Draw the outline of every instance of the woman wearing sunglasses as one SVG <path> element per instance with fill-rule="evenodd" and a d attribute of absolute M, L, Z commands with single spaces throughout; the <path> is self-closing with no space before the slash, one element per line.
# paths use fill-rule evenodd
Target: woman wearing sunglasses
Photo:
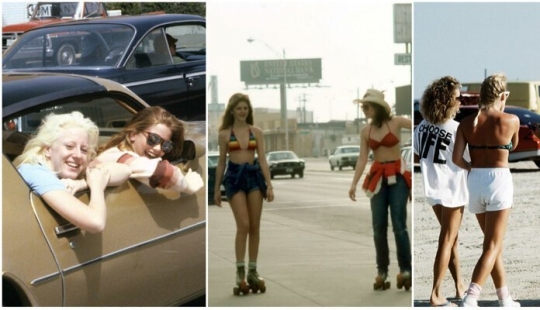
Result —
<path fill-rule="evenodd" d="M 506 76 L 502 74 L 495 74 L 486 78 L 481 85 L 479 108 L 478 114 L 469 116 L 463 119 L 457 129 L 456 139 L 452 158 L 455 164 L 470 171 L 468 177 L 469 199 L 469 211 L 475 215 L 484 234 L 483 251 L 474 269 L 470 285 L 462 302 L 462 306 L 471 307 L 477 306 L 481 291 L 487 277 L 491 274 L 497 293 L 499 306 L 508 307 L 520 306 L 520 304 L 512 300 L 506 285 L 505 272 L 502 257 L 504 236 L 513 201 L 513 185 L 512 178 L 508 165 L 509 153 L 518 145 L 518 134 L 520 123 L 517 116 L 509 114 L 503 112 L 509 93 L 506 88 Z M 470 162 L 463 158 L 467 144 L 470 155 Z"/>
<path fill-rule="evenodd" d="M 182 122 L 163 108 L 156 106 L 152 106 L 139 111 L 126 125 L 122 131 L 115 135 L 104 145 L 99 148 L 97 162 L 118 162 L 128 165 L 132 171 L 130 176 L 153 188 L 160 188 L 192 194 L 203 187 L 203 182 L 201 176 L 190 169 L 187 174 L 183 175 L 179 168 L 169 163 L 167 159 L 178 158 L 181 153 L 184 139 L 184 128 Z"/>
<path fill-rule="evenodd" d="M 235 295 L 241 293 L 246 294 L 251 290 L 256 293 L 259 289 L 263 293 L 266 289 L 263 279 L 259 278 L 257 271 L 257 264 L 260 236 L 260 224 L 264 197 L 270 203 L 274 198 L 269 169 L 265 157 L 263 133 L 260 128 L 253 126 L 253 110 L 248 95 L 237 93 L 231 97 L 226 108 L 219 131 L 218 141 L 219 145 L 219 159 L 216 171 L 215 194 L 214 198 L 217 205 L 221 206 L 220 184 L 223 182 L 228 200 L 234 215 L 237 227 L 235 246 L 237 274 L 236 279 Z M 249 260 L 247 280 L 248 284 L 246 284 L 245 264 L 246 242 L 249 248 L 248 252 Z M 230 160 L 226 166 L 227 152 Z M 259 159 L 254 159 L 257 154 Z"/>
<path fill-rule="evenodd" d="M 415 158 L 420 164 L 426 201 L 431 206 L 440 225 L 438 240 L 438 246 L 433 267 L 434 279 L 430 299 L 431 306 L 458 306 L 447 300 L 442 293 L 441 288 L 447 270 L 449 268 L 454 281 L 456 298 L 462 298 L 466 288 L 460 270 L 458 250 L 458 232 L 462 221 L 464 206 L 468 202 L 467 171 L 459 167 L 452 162 L 452 156 L 457 128 L 459 123 L 453 119 L 459 110 L 461 98 L 460 91 L 461 85 L 454 77 L 446 76 L 432 82 L 424 91 L 420 104 L 420 111 L 424 119 L 416 128 L 414 134 L 414 148 Z"/>

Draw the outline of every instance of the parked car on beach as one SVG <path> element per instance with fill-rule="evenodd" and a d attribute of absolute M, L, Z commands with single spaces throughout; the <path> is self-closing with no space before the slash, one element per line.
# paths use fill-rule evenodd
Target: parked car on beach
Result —
<path fill-rule="evenodd" d="M 334 152 L 329 158 L 330 169 L 333 171 L 336 166 L 340 171 L 344 167 L 352 167 L 354 170 L 356 165 L 360 151 L 360 145 L 344 145 L 336 148 Z"/>
<path fill-rule="evenodd" d="M 297 174 L 301 179 L 304 176 L 305 162 L 304 160 L 299 158 L 294 152 L 290 151 L 274 151 L 266 153 L 266 160 L 268 164 L 270 172 L 270 175 L 272 179 L 277 175 L 290 175 L 293 179 Z"/>
<path fill-rule="evenodd" d="M 3 55 L 2 72 L 22 72 L 35 71 L 68 73 L 101 77 L 115 81 L 127 87 L 149 104 L 162 106 L 183 120 L 206 120 L 205 84 L 206 68 L 206 23 L 203 17 L 193 15 L 175 14 L 149 14 L 136 16 L 124 16 L 78 20 L 31 29 L 18 38 Z M 172 55 L 168 48 L 170 39 L 175 42 L 176 54 Z"/>
<path fill-rule="evenodd" d="M 529 123 L 540 123 L 540 114 L 537 113 L 524 108 L 506 105 L 504 112 L 515 115 L 520 119 L 519 140 L 517 147 L 509 155 L 509 162 L 529 161 L 532 160 L 540 169 L 540 139 L 534 135 L 533 131 L 526 125 Z M 467 101 L 463 101 L 458 114 L 456 115 L 455 120 L 459 122 L 465 117 L 474 114 L 478 113 L 478 105 L 479 95 L 476 93 L 467 93 L 468 97 Z M 417 100 L 414 106 L 414 122 L 415 126 L 419 124 L 423 119 L 423 118 L 419 111 L 419 102 Z"/>
<path fill-rule="evenodd" d="M 192 195 L 151 188 L 132 178 L 119 186 L 106 188 L 105 193 L 107 208 L 107 222 L 103 233 L 91 234 L 76 227 L 59 215 L 31 190 L 12 163 L 38 128 L 43 117 L 51 113 L 65 113 L 79 111 L 94 121 L 100 130 L 100 144 L 122 128 L 134 113 L 148 106 L 143 100 L 125 87 L 112 81 L 93 77 L 47 73 L 4 73 L 2 77 L 2 120 L 3 124 L 2 159 L 2 254 L 3 306 L 166 306 L 182 304 L 205 295 L 206 279 L 206 193 L 204 188 Z M 186 132 L 185 152 L 177 158 L 168 158 L 184 172 L 191 168 L 205 179 L 206 163 L 204 159 L 205 122 L 185 122 Z M 74 195 L 86 204 L 91 193 L 86 189 Z"/>

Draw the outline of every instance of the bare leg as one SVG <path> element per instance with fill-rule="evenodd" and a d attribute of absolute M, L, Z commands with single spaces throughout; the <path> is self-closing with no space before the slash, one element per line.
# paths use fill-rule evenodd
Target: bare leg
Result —
<path fill-rule="evenodd" d="M 472 277 L 472 281 L 483 287 L 488 275 L 491 274 L 496 287 L 500 287 L 504 285 L 505 279 L 504 267 L 502 261 L 502 251 L 504 235 L 506 231 L 507 223 L 510 212 L 510 209 L 506 209 L 501 211 L 487 212 L 484 214 L 478 214 L 477 217 L 481 227 L 483 226 L 484 235 L 483 252 L 476 265 Z"/>
<path fill-rule="evenodd" d="M 260 238 L 260 226 L 262 211 L 263 202 L 263 198 L 262 194 L 260 190 L 254 190 L 249 193 L 247 198 L 248 202 L 249 224 L 249 261 L 252 262 L 257 261 Z"/>
<path fill-rule="evenodd" d="M 459 259 L 457 255 L 457 237 L 463 214 L 464 207 L 454 208 L 447 208 L 440 205 L 436 205 L 432 207 L 441 227 L 438 244 L 438 248 L 434 263 L 434 281 L 430 301 L 431 305 L 441 305 L 447 301 L 446 297 L 441 293 L 440 288 L 445 276 L 446 270 L 449 267 L 453 273 L 454 281 L 457 288 L 464 286 L 459 271 Z"/>
<path fill-rule="evenodd" d="M 237 227 L 235 242 L 235 251 L 237 263 L 245 260 L 246 246 L 248 234 L 250 229 L 250 225 L 248 207 L 246 194 L 244 192 L 240 191 L 233 196 L 230 200 L 230 205 L 234 215 Z"/>

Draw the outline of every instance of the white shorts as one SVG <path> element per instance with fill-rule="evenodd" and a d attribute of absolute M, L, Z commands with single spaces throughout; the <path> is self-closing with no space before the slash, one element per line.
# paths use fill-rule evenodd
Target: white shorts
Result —
<path fill-rule="evenodd" d="M 509 168 L 472 168 L 468 176 L 469 200 L 469 211 L 474 214 L 484 213 L 488 211 L 498 211 L 511 208 L 513 204 L 513 183 L 511 174 Z"/>

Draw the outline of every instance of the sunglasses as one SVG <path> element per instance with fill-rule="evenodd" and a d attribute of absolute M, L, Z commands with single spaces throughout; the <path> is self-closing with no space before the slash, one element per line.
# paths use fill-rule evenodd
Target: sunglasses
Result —
<path fill-rule="evenodd" d="M 369 110 L 370 108 L 370 106 L 368 105 L 362 105 L 361 108 L 363 111 Z"/>
<path fill-rule="evenodd" d="M 506 91 L 502 92 L 498 95 L 499 97 L 503 94 L 504 94 L 506 99 L 509 97 L 510 93 L 510 91 Z"/>
<path fill-rule="evenodd" d="M 161 137 L 157 134 L 150 132 L 143 132 L 147 135 L 147 139 L 146 142 L 149 146 L 153 147 L 159 144 L 161 145 L 161 149 L 164 153 L 168 153 L 172 151 L 175 144 L 171 141 L 166 141 Z"/>
<path fill-rule="evenodd" d="M 463 96 L 461 94 L 457 97 L 455 97 L 455 101 L 456 100 L 461 102 L 463 100 Z"/>

